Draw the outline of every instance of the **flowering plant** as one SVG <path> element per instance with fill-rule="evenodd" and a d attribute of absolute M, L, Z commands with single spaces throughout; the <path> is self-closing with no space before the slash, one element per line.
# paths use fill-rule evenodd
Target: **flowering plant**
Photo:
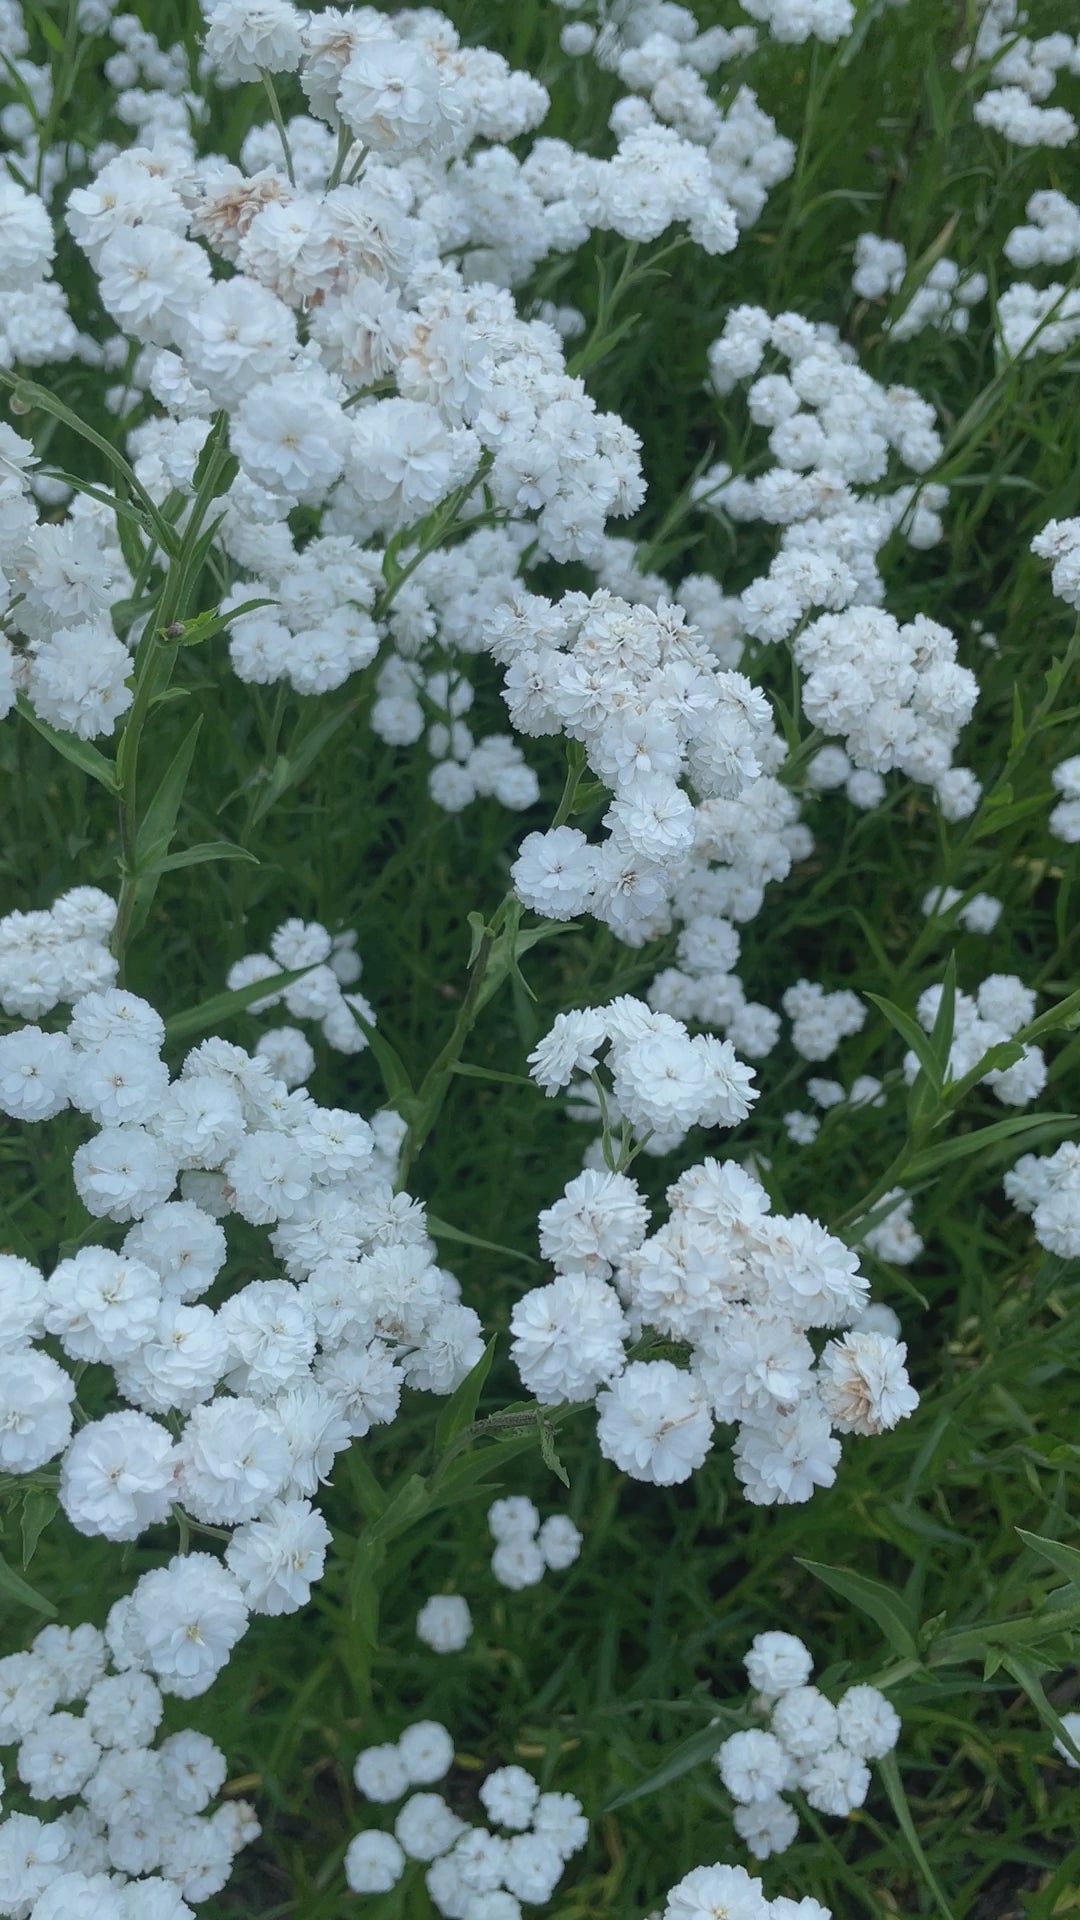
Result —
<path fill-rule="evenodd" d="M 1072 888 L 1080 829 L 1080 530 L 1072 354 L 1080 329 L 1080 218 L 1055 159 L 1076 141 L 1080 38 L 995 0 L 956 24 L 925 0 L 564 1 L 385 9 L 228 0 L 119 11 L 115 0 L 0 1 L 0 763 L 8 834 L 0 931 L 0 1715 L 0 1914 L 15 1920 L 189 1920 L 193 1912 L 375 1913 L 518 1920 L 525 1909 L 685 1920 L 818 1920 L 884 1899 L 950 1919 L 1029 1891 L 1048 1917 L 1076 1879 L 1071 1681 L 1080 1623 L 1070 1385 L 1080 1233 Z"/>

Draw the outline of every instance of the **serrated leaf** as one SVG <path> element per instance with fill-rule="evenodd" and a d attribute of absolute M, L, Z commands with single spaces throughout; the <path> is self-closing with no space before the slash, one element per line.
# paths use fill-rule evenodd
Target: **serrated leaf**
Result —
<path fill-rule="evenodd" d="M 838 1568 L 797 1556 L 797 1563 L 875 1622 L 897 1654 L 906 1659 L 918 1659 L 918 1622 L 907 1601 L 883 1583 L 848 1568 Z"/>
<path fill-rule="evenodd" d="M 24 695 L 20 693 L 16 699 L 19 715 L 64 758 L 100 784 L 115 798 L 120 792 L 114 763 L 89 742 L 54 728 L 38 716 Z"/>
<path fill-rule="evenodd" d="M 467 1430 L 474 1422 L 480 1395 L 490 1372 L 497 1344 L 497 1336 L 492 1336 L 480 1358 L 450 1397 L 437 1420 L 435 1438 L 437 1454 L 441 1455 L 459 1435 Z"/>
<path fill-rule="evenodd" d="M 0 1554 L 0 1598 L 5 1598 L 15 1604 L 21 1605 L 50 1618 L 56 1615 L 57 1609 L 52 1603 L 39 1593 L 8 1564 Z"/>

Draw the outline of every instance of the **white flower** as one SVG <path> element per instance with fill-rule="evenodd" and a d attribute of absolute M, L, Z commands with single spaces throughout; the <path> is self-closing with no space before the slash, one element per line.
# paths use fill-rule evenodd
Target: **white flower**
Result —
<path fill-rule="evenodd" d="M 815 1686 L 803 1685 L 785 1691 L 774 1707 L 771 1722 L 771 1729 L 788 1753 L 796 1758 L 810 1758 L 834 1744 L 839 1736 L 839 1725 L 836 1708 Z"/>
<path fill-rule="evenodd" d="M 742 1803 L 770 1800 L 789 1784 L 790 1760 L 781 1742 L 773 1733 L 760 1729 L 751 1729 L 730 1735 L 716 1752 L 715 1762 L 725 1786 L 735 1800 Z"/>
<path fill-rule="evenodd" d="M 75 1396 L 75 1384 L 68 1373 L 49 1355 L 28 1347 L 6 1351 L 0 1375 L 0 1470 L 11 1473 L 32 1473 L 50 1460 L 66 1445 L 72 1430 L 71 1404 Z"/>
<path fill-rule="evenodd" d="M 140 1125 L 108 1126 L 74 1152 L 72 1167 L 76 1190 L 90 1213 L 120 1221 L 141 1217 L 170 1196 L 176 1181 L 176 1163 L 167 1147 Z"/>
<path fill-rule="evenodd" d="M 697 1868 L 683 1878 L 670 1892 L 663 1914 L 663 1920 L 767 1920 L 770 1908 L 758 1881 L 752 1879 L 743 1868 L 717 1865 Z"/>
<path fill-rule="evenodd" d="M 775 1696 L 806 1684 L 813 1669 L 812 1657 L 803 1642 L 794 1635 L 780 1630 L 771 1630 L 756 1635 L 743 1661 L 751 1686 L 763 1695 Z"/>
<path fill-rule="evenodd" d="M 612 1387 L 599 1393 L 597 1435 L 602 1455 L 635 1478 L 670 1486 L 686 1479 L 704 1460 L 712 1444 L 712 1420 L 701 1392 L 691 1376 L 665 1360 L 630 1363 Z"/>
<path fill-rule="evenodd" d="M 599 1385 L 612 1381 L 624 1365 L 624 1341 L 629 1329 L 616 1293 L 604 1279 L 581 1273 L 560 1275 L 544 1287 L 533 1289 L 514 1305 L 511 1316 L 511 1355 L 527 1390 L 545 1405 L 593 1398 Z"/>
<path fill-rule="evenodd" d="M 539 1790 L 536 1781 L 524 1768 L 516 1765 L 502 1766 L 489 1774 L 480 1786 L 479 1796 L 488 1816 L 495 1824 L 514 1830 L 523 1830 L 530 1827 L 539 1796 Z"/>
<path fill-rule="evenodd" d="M 896 1746 L 901 1730 L 900 1717 L 885 1697 L 875 1688 L 865 1685 L 857 1685 L 847 1689 L 837 1706 L 839 1740 L 852 1752 L 864 1759 L 880 1758 Z"/>
<path fill-rule="evenodd" d="M 362 1750 L 357 1756 L 353 1768 L 353 1778 L 358 1790 L 368 1799 L 378 1804 L 388 1804 L 401 1797 L 407 1790 L 411 1782 L 404 1757 L 397 1746 L 387 1743 Z"/>
<path fill-rule="evenodd" d="M 225 84 L 258 79 L 261 72 L 296 72 L 302 54 L 304 17 L 286 0 L 211 0 L 204 8 L 206 22 L 205 51 L 220 81 Z"/>
<path fill-rule="evenodd" d="M 454 1745 L 448 1730 L 439 1722 L 426 1720 L 416 1722 L 404 1730 L 398 1741 L 398 1751 L 410 1785 L 429 1785 L 443 1778 L 453 1763 Z"/>
<path fill-rule="evenodd" d="M 800 1769 L 800 1784 L 808 1802 L 816 1811 L 843 1818 L 864 1803 L 870 1784 L 870 1773 L 863 1760 L 844 1745 L 838 1743 L 821 1752 Z"/>
<path fill-rule="evenodd" d="M 61 1472 L 59 1496 L 66 1515 L 79 1532 L 118 1541 L 135 1539 L 147 1528 L 167 1518 L 174 1495 L 175 1450 L 169 1431 L 142 1413 L 124 1410 L 106 1415 L 82 1427 L 67 1450 Z"/>
<path fill-rule="evenodd" d="M 346 418 L 321 382 L 300 372 L 285 372 L 254 386 L 241 402 L 231 421 L 232 446 L 246 473 L 263 486 L 290 499 L 318 504 L 342 472 L 347 434 Z"/>
<path fill-rule="evenodd" d="M 548 1517 L 539 1528 L 538 1544 L 546 1566 L 553 1571 L 564 1571 L 578 1559 L 582 1543 L 582 1535 L 568 1515 L 555 1514 Z"/>
<path fill-rule="evenodd" d="M 46 1033 L 32 1024 L 0 1038 L 0 1111 L 15 1119 L 26 1122 L 38 1122 L 51 1118 L 68 1106 L 73 1051 L 66 1035 Z"/>
<path fill-rule="evenodd" d="M 213 1525 L 245 1523 L 264 1513 L 288 1479 L 291 1466 L 289 1446 L 279 1421 L 251 1398 L 230 1396 L 192 1409 L 177 1449 L 177 1481 L 179 1498 L 196 1518 Z"/>
<path fill-rule="evenodd" d="M 333 1538 L 321 1514 L 305 1500 L 274 1500 L 259 1519 L 236 1529 L 225 1552 L 226 1563 L 238 1580 L 246 1602 L 253 1612 L 276 1615 L 297 1611 L 309 1601 L 311 1584 L 322 1576 L 326 1551 Z"/>
<path fill-rule="evenodd" d="M 755 1858 L 763 1860 L 786 1850 L 794 1841 L 798 1832 L 799 1820 L 794 1808 L 780 1794 L 770 1798 L 737 1805 L 733 1808 L 732 1819 L 736 1831 Z M 775 1900 L 770 1909 L 773 1920 L 777 1920 L 778 1904 Z M 815 1920 L 808 1913 L 804 1920 Z M 790 1920 L 800 1920 L 794 1913 Z"/>
<path fill-rule="evenodd" d="M 428 1862 L 449 1851 L 465 1828 L 465 1824 L 447 1805 L 441 1794 L 419 1793 L 411 1796 L 400 1809 L 394 1824 L 395 1835 L 406 1856 L 412 1859 Z"/>
<path fill-rule="evenodd" d="M 876 1434 L 894 1427 L 900 1419 L 910 1416 L 918 1404 L 918 1394 L 910 1385 L 905 1367 L 906 1346 L 886 1333 L 849 1331 L 842 1339 L 826 1343 L 819 1366 L 819 1382 L 822 1402 L 836 1431 L 847 1433 Z"/>
<path fill-rule="evenodd" d="M 518 898 L 531 910 L 551 920 L 569 920 L 586 910 L 596 885 L 599 870 L 597 853 L 580 830 L 565 826 L 527 835 L 521 843 L 511 874 Z"/>
<path fill-rule="evenodd" d="M 342 72 L 337 93 L 337 110 L 363 145 L 377 153 L 397 158 L 415 152 L 437 153 L 447 142 L 453 129 L 437 66 L 419 46 L 397 39 L 389 32 L 385 37 L 360 39 Z"/>
<path fill-rule="evenodd" d="M 416 1631 L 419 1638 L 436 1653 L 448 1653 L 460 1651 L 466 1644 L 472 1632 L 472 1621 L 467 1602 L 460 1595 L 433 1595 L 425 1603 L 416 1616 Z"/>
<path fill-rule="evenodd" d="M 376 1829 L 355 1836 L 346 1850 L 344 1866 L 347 1884 L 354 1892 L 364 1894 L 387 1892 L 396 1885 L 405 1868 L 405 1854 L 393 1835 Z"/>
<path fill-rule="evenodd" d="M 142 1575 L 132 1592 L 127 1631 L 142 1660 L 156 1674 L 163 1691 L 193 1699 L 207 1690 L 247 1628 L 248 1612 L 240 1587 L 231 1573 L 213 1556 L 199 1552 L 175 1557 L 166 1566 Z"/>
<path fill-rule="evenodd" d="M 100 1748 L 84 1721 L 67 1712 L 58 1712 L 48 1716 L 25 1737 L 19 1749 L 17 1761 L 18 1775 L 34 1799 L 64 1798 L 78 1793 L 94 1771 L 100 1757 Z"/>

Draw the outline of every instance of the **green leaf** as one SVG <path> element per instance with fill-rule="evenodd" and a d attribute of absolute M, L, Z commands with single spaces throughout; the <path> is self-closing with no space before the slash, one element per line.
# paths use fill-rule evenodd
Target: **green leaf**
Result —
<path fill-rule="evenodd" d="M 63 36 L 57 24 L 42 6 L 29 5 L 28 11 L 49 47 L 55 52 L 61 55 L 65 54 L 65 44 Z"/>
<path fill-rule="evenodd" d="M 890 1751 L 878 1761 L 879 1771 L 899 1827 L 918 1870 L 934 1901 L 943 1920 L 953 1920 L 952 1911 L 921 1845 L 912 1817 L 899 1772 L 895 1751 Z"/>
<path fill-rule="evenodd" d="M 435 1441 L 437 1454 L 441 1455 L 452 1442 L 473 1424 L 481 1392 L 490 1372 L 497 1344 L 497 1336 L 492 1336 L 479 1360 L 449 1398 L 436 1423 Z"/>
<path fill-rule="evenodd" d="M 498 1084 L 506 1084 L 527 1088 L 534 1093 L 537 1089 L 537 1083 L 527 1076 L 489 1069 L 473 1064 L 455 1060 L 449 1064 L 448 1071 L 462 1076 Z"/>
<path fill-rule="evenodd" d="M 200 644 L 228 628 L 230 624 L 242 616 L 258 609 L 278 604 L 273 600 L 265 597 L 247 600 L 224 613 L 214 609 L 208 610 L 183 623 L 183 632 L 175 643 L 182 646 L 192 646 Z"/>
<path fill-rule="evenodd" d="M 21 1512 L 22 1566 L 24 1571 L 29 1567 L 42 1534 L 50 1524 L 58 1510 L 58 1501 L 53 1493 L 45 1489 L 31 1489 L 24 1495 Z"/>
<path fill-rule="evenodd" d="M 847 1568 L 837 1568 L 796 1556 L 797 1563 L 862 1612 L 874 1620 L 896 1653 L 906 1659 L 918 1659 L 917 1620 L 907 1601 L 884 1584 Z"/>
<path fill-rule="evenodd" d="M 538 1408 L 537 1419 L 539 1431 L 541 1456 L 544 1463 L 569 1490 L 570 1484 L 569 1476 L 558 1453 L 554 1436 L 554 1430 Z"/>
<path fill-rule="evenodd" d="M 542 1264 L 536 1257 L 508 1246 L 483 1239 L 454 1226 L 427 1212 L 426 1217 L 428 1229 L 435 1238 L 473 1247 L 498 1254 L 537 1267 Z"/>
<path fill-rule="evenodd" d="M 654 1795 L 711 1759 L 732 1731 L 739 1730 L 740 1718 L 725 1709 L 717 1709 L 715 1723 L 690 1736 L 674 1748 L 660 1766 L 633 1787 L 620 1792 L 604 1803 L 601 1811 L 607 1814 Z"/>
<path fill-rule="evenodd" d="M 24 695 L 20 693 L 16 699 L 20 716 L 65 759 L 98 782 L 114 797 L 120 792 L 114 764 L 94 746 L 74 735 L 55 729 L 37 715 Z"/>
<path fill-rule="evenodd" d="M 353 715 L 358 702 L 350 700 L 319 721 L 298 740 L 295 735 L 290 742 L 289 752 L 278 756 L 252 811 L 251 826 L 259 824 L 288 789 L 302 779 L 321 756 L 332 738 Z"/>
<path fill-rule="evenodd" d="M 12 387 L 17 401 L 28 410 L 35 408 L 55 418 L 97 449 L 109 464 L 121 474 L 131 495 L 138 499 L 161 547 L 173 558 L 180 550 L 176 533 L 117 448 L 60 401 L 49 389 L 19 377 L 4 376 L 4 383 Z"/>
<path fill-rule="evenodd" d="M 927 1079 L 936 1092 L 940 1092 L 944 1077 L 940 1070 L 930 1039 L 914 1019 L 891 1001 L 872 993 L 867 993 L 863 996 L 876 1006 L 916 1055 Z"/>
<path fill-rule="evenodd" d="M 173 757 L 139 823 L 136 839 L 135 862 L 136 875 L 149 881 L 160 871 L 160 864 L 169 848 L 194 758 L 202 722 L 201 714 L 190 728 Z"/>
<path fill-rule="evenodd" d="M 389 1103 L 404 1114 L 406 1106 L 415 1105 L 416 1095 L 404 1063 L 398 1053 L 372 1023 L 359 1013 L 352 1004 L 346 1001 L 356 1023 L 366 1037 L 380 1072 Z"/>
<path fill-rule="evenodd" d="M 951 951 L 944 972 L 940 1000 L 930 1036 L 930 1045 L 939 1068 L 941 1083 L 946 1078 L 955 1025 L 956 991 L 956 964 L 955 951 Z"/>
<path fill-rule="evenodd" d="M 302 978 L 309 968 L 284 971 L 241 988 L 222 992 L 171 1018 L 166 1024 L 166 1042 L 174 1044 L 216 1027 L 231 1016 L 244 1011 L 266 996 L 278 994 L 294 982 Z"/>
<path fill-rule="evenodd" d="M 928 1147 L 915 1154 L 904 1168 L 904 1181 L 908 1182 L 935 1174 L 941 1167 L 961 1160 L 1003 1141 L 1010 1141 L 1013 1145 L 1026 1136 L 1031 1136 L 1033 1141 L 1051 1138 L 1056 1132 L 1072 1130 L 1077 1123 L 1076 1116 L 1062 1113 L 1036 1113 L 1015 1116 Z"/>
<path fill-rule="evenodd" d="M 1080 1748 L 1075 1737 L 1064 1724 L 1045 1694 L 1039 1673 L 1020 1649 L 1004 1653 L 1002 1664 L 1017 1682 L 1031 1702 L 1039 1717 L 1055 1739 L 1060 1740 L 1073 1757 L 1074 1763 L 1080 1763 Z"/>
<path fill-rule="evenodd" d="M 6 1598 L 15 1604 L 19 1604 L 50 1618 L 56 1616 L 57 1608 L 10 1567 L 0 1554 L 0 1598 Z"/>
<path fill-rule="evenodd" d="M 363 1537 L 368 1546 L 384 1545 L 407 1531 L 427 1512 L 430 1503 L 429 1488 L 422 1475 L 411 1474 L 389 1500 L 382 1514 L 370 1524 Z"/>
<path fill-rule="evenodd" d="M 212 425 L 200 451 L 193 478 L 193 489 L 197 500 L 205 503 L 226 491 L 239 471 L 239 463 L 228 451 L 228 416 L 222 409 L 214 417 Z"/>
<path fill-rule="evenodd" d="M 451 1463 L 445 1472 L 439 1472 L 437 1483 L 432 1490 L 430 1511 L 435 1511 L 456 1505 L 472 1497 L 476 1483 L 487 1482 L 520 1455 L 526 1454 L 535 1448 L 538 1436 L 535 1425 L 531 1420 L 525 1429 L 484 1440 L 482 1445 L 476 1446 Z"/>
<path fill-rule="evenodd" d="M 156 873 L 160 874 L 222 860 L 241 860 L 257 866 L 261 863 L 250 851 L 228 840 L 200 844 L 183 851 L 168 855 L 158 864 Z"/>
<path fill-rule="evenodd" d="M 385 1560 L 385 1545 L 372 1544 L 363 1535 L 349 1571 L 348 1587 L 352 1620 L 357 1635 L 371 1650 L 377 1646 L 379 1626 L 379 1590 L 378 1575 Z"/>
<path fill-rule="evenodd" d="M 1024 1542 L 1031 1550 L 1050 1564 L 1080 1591 L 1080 1550 L 1045 1538 L 1017 1526 L 1016 1531 Z"/>

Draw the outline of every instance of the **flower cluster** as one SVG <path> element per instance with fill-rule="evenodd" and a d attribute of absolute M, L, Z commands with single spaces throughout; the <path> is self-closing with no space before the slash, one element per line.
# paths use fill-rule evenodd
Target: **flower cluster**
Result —
<path fill-rule="evenodd" d="M 812 1897 L 796 1898 L 784 1895 L 767 1898 L 759 1881 L 748 1874 L 743 1867 L 715 1864 L 691 1870 L 670 1892 L 660 1920 L 713 1920 L 720 1914 L 727 1920 L 832 1920 L 831 1910 Z"/>
<path fill-rule="evenodd" d="M 1062 107 L 1043 105 L 1054 91 L 1059 73 L 1080 71 L 1080 39 L 1059 31 L 1034 40 L 1022 31 L 1025 19 L 1018 0 L 990 0 L 980 11 L 974 43 L 956 52 L 953 65 L 966 72 L 972 64 L 986 65 L 995 84 L 983 91 L 972 109 L 976 123 L 999 134 L 1011 144 L 1023 147 L 1066 147 L 1077 136 L 1075 117 Z"/>
<path fill-rule="evenodd" d="M 1036 1239 L 1046 1250 L 1062 1258 L 1073 1259 L 1080 1256 L 1080 1146 L 1073 1142 L 1066 1142 L 1050 1155 L 1025 1154 L 1004 1177 L 1005 1194 L 1020 1211 L 1031 1215 Z"/>
<path fill-rule="evenodd" d="M 1054 789 L 1061 797 L 1050 813 L 1048 823 L 1050 831 L 1058 838 L 1068 844 L 1080 843 L 1080 755 L 1074 755 L 1059 763 L 1052 771 L 1051 778 Z"/>
<path fill-rule="evenodd" d="M 947 1063 L 948 1077 L 957 1081 L 973 1070 L 991 1050 L 1005 1045 L 1035 1018 L 1036 995 L 1017 976 L 995 974 L 982 981 L 974 997 L 961 991 L 956 993 L 953 1030 Z M 1047 1068 L 1044 1054 L 1038 1046 L 1021 1041 L 1014 1050 L 1015 1056 L 1008 1065 L 991 1065 L 981 1078 L 1003 1104 L 1023 1107 L 1039 1096 L 1047 1084 Z M 915 1011 L 926 1033 L 932 1032 L 941 1002 L 942 988 L 934 984 L 920 995 Z M 920 1069 L 916 1054 L 908 1050 L 902 1063 L 906 1081 L 911 1085 Z"/>
<path fill-rule="evenodd" d="M 846 1688 L 835 1703 L 809 1681 L 814 1665 L 806 1645 L 788 1632 L 768 1631 L 756 1636 L 744 1661 L 759 1711 L 768 1715 L 768 1728 L 752 1728 L 729 1735 L 714 1756 L 722 1781 L 735 1802 L 734 1823 L 738 1833 L 759 1860 L 786 1850 L 797 1837 L 799 1816 L 784 1794 L 799 1791 L 816 1812 L 843 1818 L 864 1803 L 870 1784 L 869 1762 L 893 1750 L 900 1735 L 900 1717 L 876 1687 L 858 1684 Z"/>
<path fill-rule="evenodd" d="M 947 333 L 967 333 L 970 323 L 970 309 L 985 297 L 989 285 L 984 273 L 962 271 L 954 260 L 944 257 L 937 259 L 900 313 L 884 322 L 884 329 L 894 341 L 910 339 L 930 326 Z M 867 300 L 899 295 L 908 272 L 907 253 L 902 243 L 867 233 L 858 236 L 855 247 L 855 270 L 852 281 L 853 290 Z"/>
<path fill-rule="evenodd" d="M 850 1037 L 861 1031 L 866 1019 L 866 1008 L 857 995 L 848 988 L 826 993 L 819 983 L 801 979 L 785 990 L 781 1004 L 792 1025 L 791 1039 L 796 1052 L 806 1061 L 821 1062 L 833 1055 L 844 1038 Z"/>
<path fill-rule="evenodd" d="M 82 886 L 70 890 L 58 898 L 49 909 L 11 913 L 0 919 L 0 1007 L 6 1015 L 32 1020 L 51 1012 L 61 1003 L 71 1003 L 90 992 L 110 987 L 117 976 L 117 963 L 107 944 L 116 920 L 116 904 L 98 888 Z"/>
<path fill-rule="evenodd" d="M 551 1514 L 542 1522 L 534 1503 L 526 1496 L 514 1495 L 496 1500 L 488 1511 L 488 1525 L 495 1547 L 491 1562 L 492 1571 L 499 1584 L 514 1592 L 538 1584 L 546 1571 L 564 1571 L 578 1559 L 583 1536 L 567 1514 Z"/>
<path fill-rule="evenodd" d="M 0 718 L 11 710 L 20 691 L 46 724 L 84 739 L 112 731 L 116 721 L 130 706 L 134 695 L 128 683 L 131 663 L 127 647 L 116 637 L 109 617 L 112 605 L 130 595 L 135 584 L 124 560 L 114 517 L 86 495 L 78 495 L 66 520 L 40 519 L 31 489 L 32 446 L 9 427 L 0 423 L 0 672 Z"/>
<path fill-rule="evenodd" d="M 624 154 L 638 165 L 636 181 L 627 166 L 620 181 L 629 209 L 647 209 L 655 231 L 684 216 L 692 238 L 708 252 L 727 250 L 726 206 L 742 230 L 761 216 L 771 189 L 791 174 L 797 152 L 791 140 L 781 134 L 749 86 L 728 84 L 728 98 L 723 105 L 711 98 L 705 81 L 722 67 L 754 52 L 758 37 L 753 27 L 700 26 L 692 10 L 667 0 L 593 0 L 594 25 L 579 14 L 561 33 L 562 49 L 572 56 L 590 55 L 603 71 L 613 74 L 630 92 L 613 107 L 608 123 L 620 144 L 613 171 Z M 847 5 L 847 0 L 816 0 L 814 11 L 823 17 Z M 626 136 L 642 136 L 630 146 Z"/>
<path fill-rule="evenodd" d="M 679 1483 L 702 1465 L 712 1445 L 714 1424 L 735 1424 L 734 1469 L 748 1499 L 757 1504 L 802 1502 L 835 1478 L 842 1434 L 878 1434 L 911 1413 L 918 1401 L 904 1368 L 906 1349 L 893 1335 L 860 1326 L 869 1290 L 854 1253 L 807 1215 L 774 1216 L 762 1185 L 734 1163 L 709 1160 L 687 1171 L 668 1190 L 669 1220 L 649 1236 L 648 1209 L 638 1187 L 624 1172 L 587 1170 L 569 1183 L 562 1198 L 540 1215 L 540 1250 L 556 1269 L 554 1280 L 523 1295 L 512 1312 L 512 1354 L 524 1384 L 541 1404 L 596 1400 L 599 1450 L 625 1472 L 660 1485 Z M 665 1359 L 628 1359 L 627 1344 L 648 1334 L 687 1345 L 689 1368 Z M 659 1065 L 666 1044 L 676 1081 L 678 1050 L 662 1033 L 647 1037 Z M 809 1335 L 814 1329 L 840 1330 L 817 1353 Z"/>
<path fill-rule="evenodd" d="M 280 923 L 269 940 L 269 953 L 252 952 L 230 967 L 226 980 L 230 990 L 244 989 L 284 972 L 302 970 L 302 977 L 281 991 L 253 1000 L 250 1011 L 259 1014 L 282 1004 L 294 1019 L 318 1022 L 323 1040 L 334 1052 L 359 1053 L 369 1044 L 361 1020 L 369 1027 L 377 1024 L 376 1012 L 362 994 L 354 990 L 362 974 L 362 962 L 356 951 L 357 935 L 352 929 L 333 935 L 319 923 L 292 919 Z M 305 1083 L 315 1068 L 315 1055 L 305 1035 L 297 1028 L 284 1026 L 267 1030 L 256 1045 L 256 1057 L 266 1060 L 273 1074 L 291 1089 Z"/>
<path fill-rule="evenodd" d="M 568 919 L 587 911 L 606 922 L 628 944 L 639 945 L 668 929 L 679 882 L 693 884 L 693 854 L 707 871 L 715 816 L 724 825 L 734 804 L 754 807 L 756 782 L 783 756 L 768 703 L 742 674 L 717 667 L 676 604 L 661 603 L 656 612 L 603 591 L 592 596 L 570 595 L 556 605 L 532 595 L 513 599 L 488 622 L 488 648 L 507 669 L 504 695 L 515 727 L 532 735 L 563 733 L 582 743 L 590 769 L 615 795 L 603 819 L 608 836 L 597 848 L 579 829 L 564 825 L 525 837 L 512 873 L 523 904 L 552 919 Z"/>
<path fill-rule="evenodd" d="M 551 1898 L 569 1858 L 584 1845 L 589 1828 L 578 1799 L 566 1792 L 541 1792 L 535 1778 L 519 1764 L 502 1765 L 487 1773 L 479 1789 L 479 1801 L 492 1827 L 465 1821 L 438 1792 L 409 1790 L 431 1787 L 444 1779 L 454 1762 L 453 1740 L 442 1724 L 424 1721 L 408 1726 L 397 1742 L 364 1749 L 356 1758 L 353 1777 L 360 1792 L 373 1803 L 390 1805 L 408 1793 L 396 1816 L 392 1832 L 370 1827 L 354 1836 L 345 1855 L 348 1886 L 358 1893 L 385 1892 L 397 1884 L 410 1860 L 426 1864 L 425 1882 L 432 1904 L 448 1920 L 520 1920 L 523 1906 L 542 1905 Z"/>
<path fill-rule="evenodd" d="M 0 1745 L 17 1745 L 15 1772 L 30 1801 L 70 1802 L 48 1819 L 12 1812 L 0 1826 L 0 1914 L 31 1920 L 193 1920 L 191 1907 L 218 1893 L 229 1879 L 234 1855 L 261 1831 L 251 1806 L 233 1797 L 206 1812 L 226 1780 L 226 1758 L 207 1735 L 188 1729 L 157 1738 L 163 1715 L 162 1694 L 151 1678 L 128 1663 L 121 1638 L 84 1624 L 72 1629 L 53 1623 L 38 1633 L 29 1650 L 0 1659 Z"/>
<path fill-rule="evenodd" d="M 88 1211 L 102 1222 L 131 1223 L 120 1247 L 83 1243 L 46 1276 L 15 1254 L 0 1255 L 4 1367 L 0 1381 L 0 1466 L 16 1475 L 33 1472 L 62 1452 L 59 1497 L 70 1522 L 83 1533 L 123 1542 L 166 1520 L 175 1502 L 203 1526 L 232 1529 L 224 1559 L 190 1553 L 142 1576 L 117 1619 L 114 1658 L 156 1676 L 163 1690 L 190 1697 L 208 1688 L 253 1613 L 280 1614 L 302 1607 L 322 1570 L 330 1531 L 310 1502 L 341 1449 L 396 1413 L 403 1386 L 449 1394 L 480 1356 L 480 1324 L 450 1275 L 434 1264 L 422 1208 L 391 1186 L 401 1134 L 395 1116 L 379 1116 L 374 1128 L 355 1114 L 323 1107 L 275 1078 L 267 1061 L 214 1038 L 193 1049 L 174 1080 L 161 1057 L 164 1027 L 150 1004 L 114 987 L 79 998 L 65 1033 L 27 1025 L 0 1040 L 0 1109 L 20 1120 L 45 1120 L 71 1103 L 100 1129 L 74 1151 L 74 1185 Z M 208 1305 L 230 1256 L 223 1219 L 272 1228 L 272 1245 L 290 1278 L 250 1280 Z M 122 1405 L 72 1430 L 73 1375 L 39 1343 L 51 1335 L 70 1365 L 108 1368 Z M 306 930 L 292 922 L 290 937 L 299 952 Z"/>

